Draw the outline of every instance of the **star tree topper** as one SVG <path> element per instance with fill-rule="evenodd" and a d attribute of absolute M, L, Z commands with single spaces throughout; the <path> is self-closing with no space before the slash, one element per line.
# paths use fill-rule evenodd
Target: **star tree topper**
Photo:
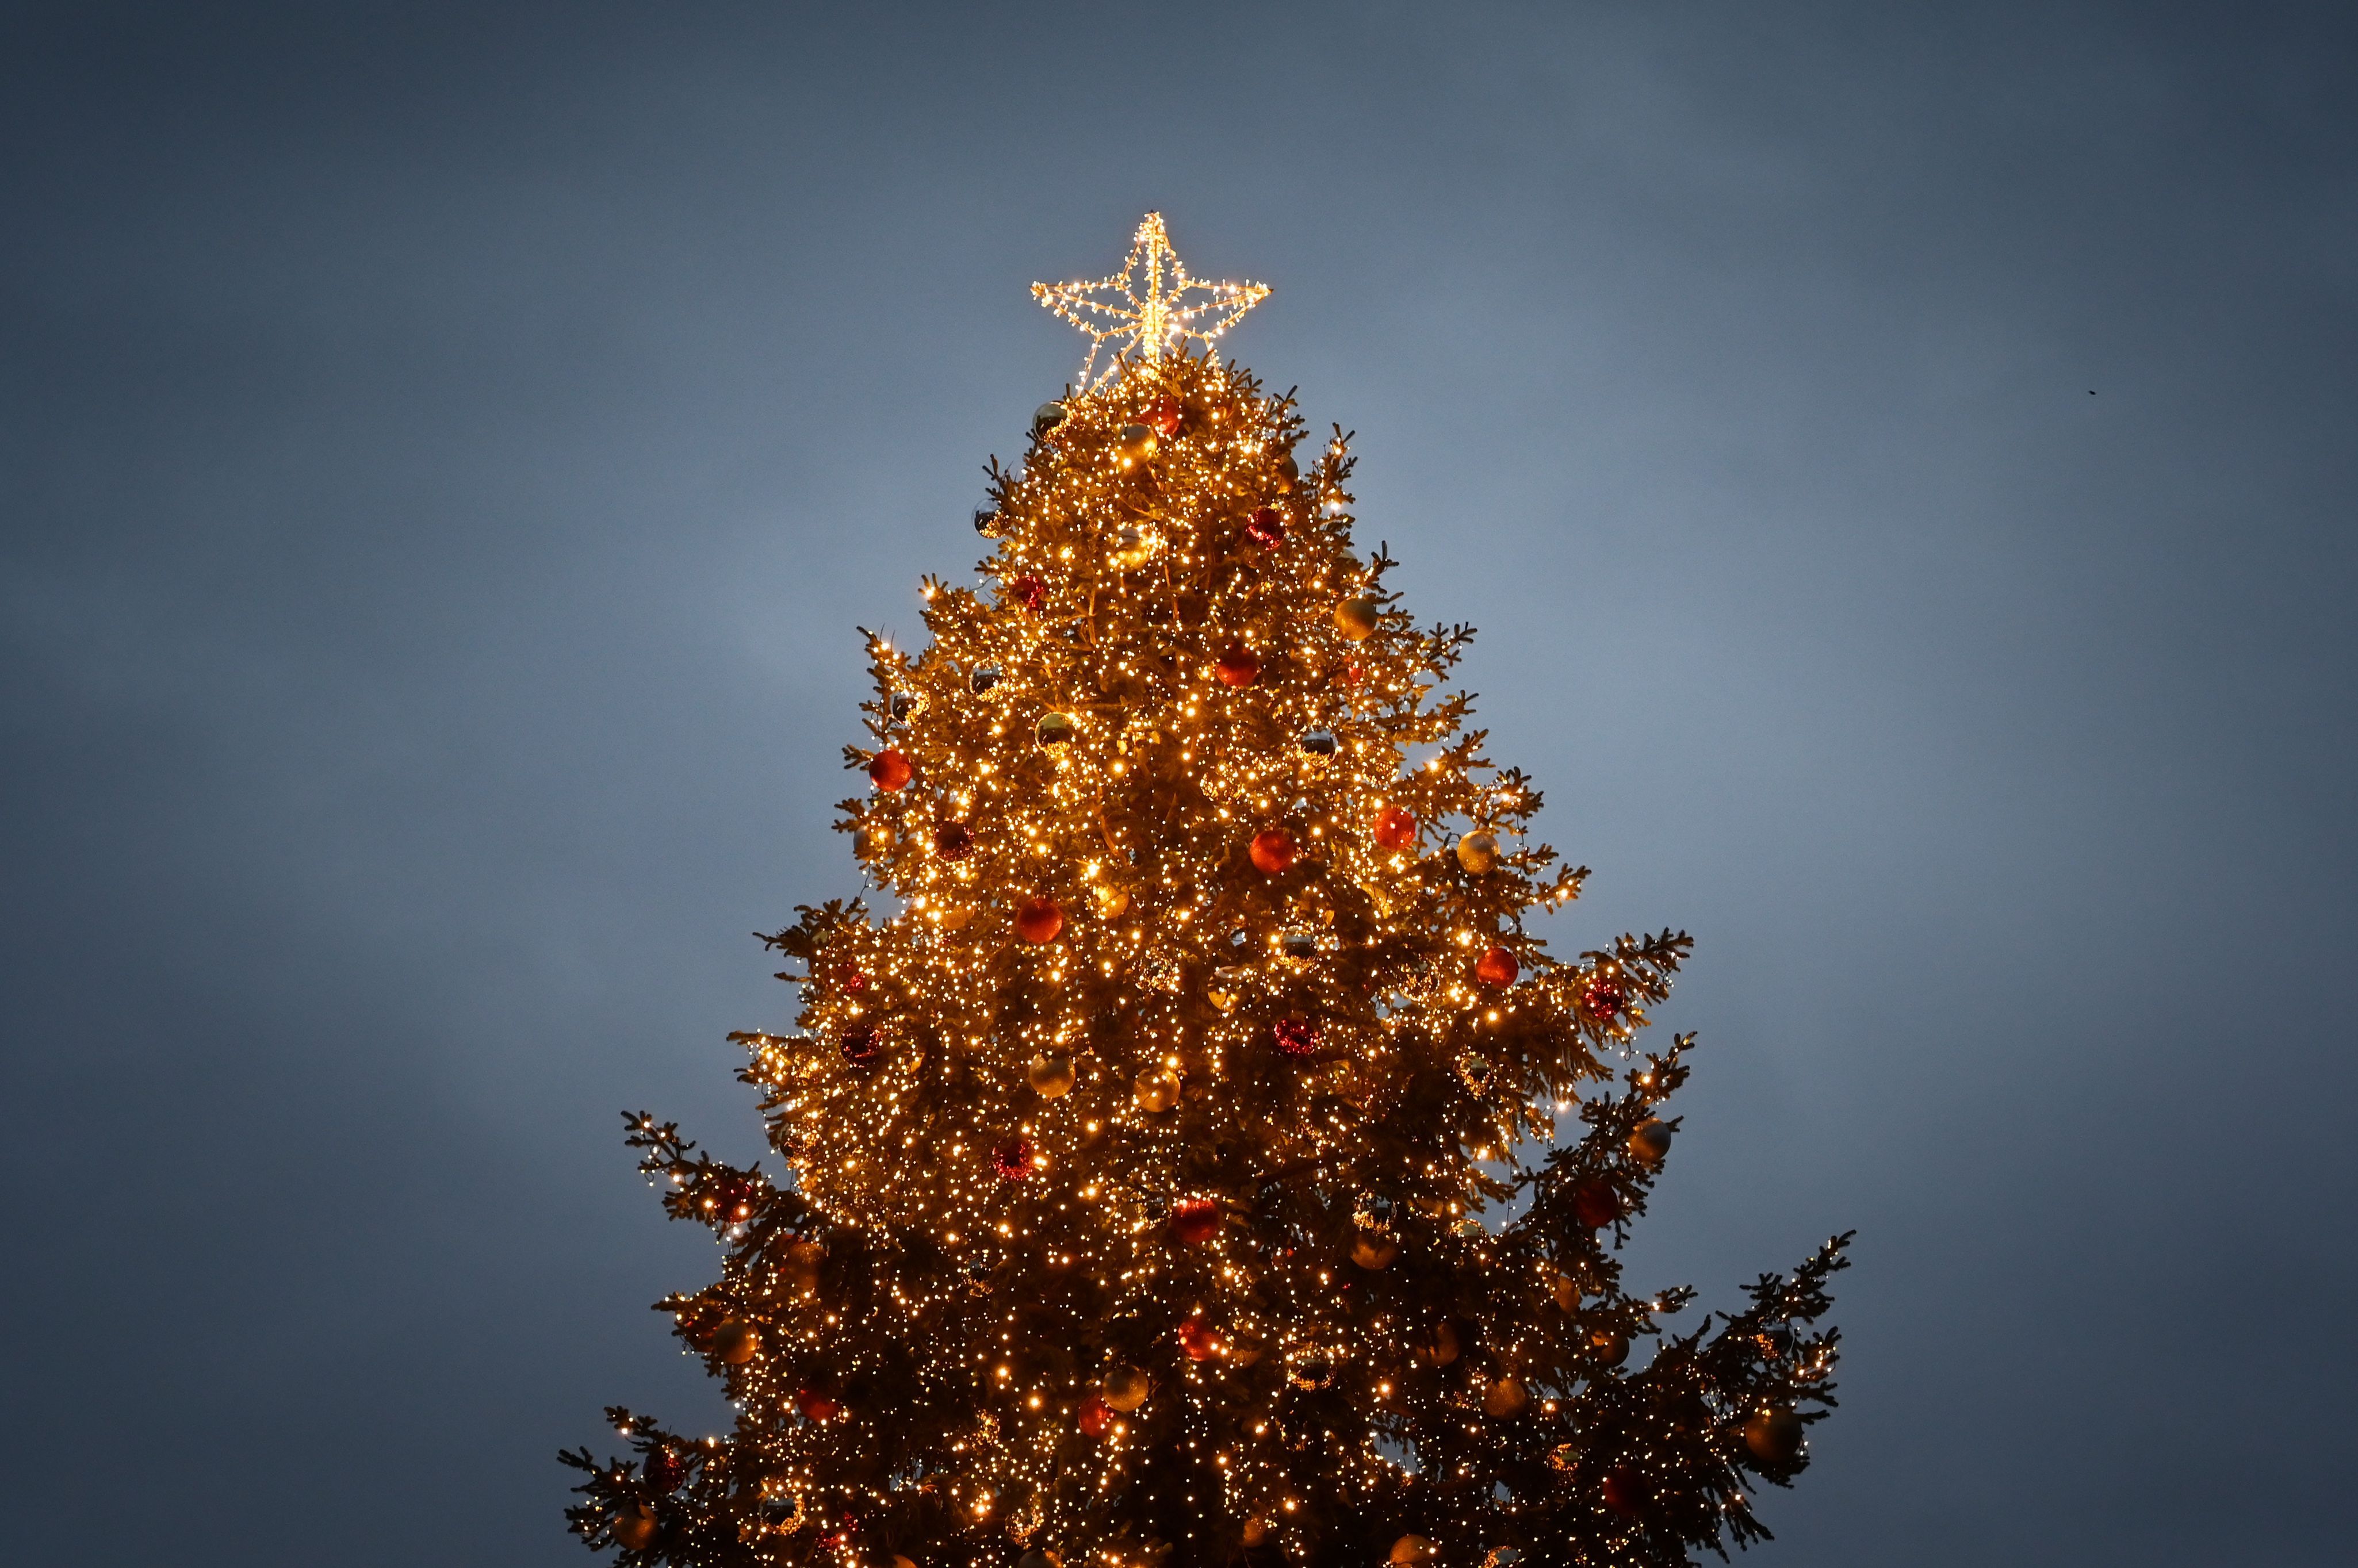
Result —
<path fill-rule="evenodd" d="M 1206 282 L 1191 278 L 1169 242 L 1161 214 L 1150 211 L 1140 225 L 1123 270 L 1101 281 L 1032 285 L 1034 299 L 1087 334 L 1093 343 L 1082 373 L 1083 385 L 1091 385 L 1090 373 L 1108 339 L 1115 340 L 1116 359 L 1098 379 L 1099 383 L 1115 375 L 1121 353 L 1134 351 L 1150 360 L 1179 348 L 1190 337 L 1209 345 L 1271 291 L 1258 283 Z"/>

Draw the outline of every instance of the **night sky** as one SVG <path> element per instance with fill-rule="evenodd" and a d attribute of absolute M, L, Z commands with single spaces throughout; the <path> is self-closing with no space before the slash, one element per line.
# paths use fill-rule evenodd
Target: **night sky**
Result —
<path fill-rule="evenodd" d="M 730 1030 L 792 1022 L 753 932 L 860 884 L 832 817 L 865 684 L 858 624 L 917 635 L 919 572 L 968 573 L 985 458 L 1011 458 L 1085 347 L 1026 286 L 1113 270 L 1149 207 L 1197 272 L 1275 287 L 1224 347 L 1357 440 L 1362 542 L 1390 541 L 1414 612 L 1483 628 L 1465 673 L 1502 761 L 1548 790 L 1543 835 L 1596 875 L 1551 938 L 1570 953 L 1637 927 L 1691 930 L 1698 957 L 1658 1023 L 1701 1035 L 1682 1136 L 1633 1254 L 1632 1286 L 1694 1282 L 1707 1307 L 1853 1227 L 1841 1400 L 1797 1491 L 1767 1498 L 1761 1565 L 2346 1563 L 2349 1460 L 2358 845 L 2358 13 L 2334 5 L 870 6 L 536 5 L 124 7 L 75 0 L 0 18 L 0 860 L 5 885 L 5 1558 L 81 1564 L 572 1564 L 559 1445 L 612 1446 L 609 1401 L 721 1431 L 721 1401 L 646 1303 L 718 1271 L 708 1232 L 665 1222 L 620 1141 L 618 1110 L 652 1108 L 730 1158 L 761 1152 Z"/>

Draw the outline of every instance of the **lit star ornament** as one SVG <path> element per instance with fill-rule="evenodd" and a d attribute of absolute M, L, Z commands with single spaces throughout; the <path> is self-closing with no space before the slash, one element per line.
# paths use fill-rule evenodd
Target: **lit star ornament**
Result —
<path fill-rule="evenodd" d="M 1188 338 L 1210 344 L 1271 291 L 1258 283 L 1206 282 L 1191 278 L 1169 242 L 1161 214 L 1150 211 L 1141 222 L 1123 271 L 1099 281 L 1032 285 L 1037 301 L 1082 330 L 1093 342 L 1082 373 L 1083 385 L 1094 385 L 1089 375 L 1108 340 L 1115 340 L 1116 359 L 1097 381 L 1110 379 L 1119 370 L 1120 356 L 1130 351 L 1152 360 L 1180 348 Z"/>

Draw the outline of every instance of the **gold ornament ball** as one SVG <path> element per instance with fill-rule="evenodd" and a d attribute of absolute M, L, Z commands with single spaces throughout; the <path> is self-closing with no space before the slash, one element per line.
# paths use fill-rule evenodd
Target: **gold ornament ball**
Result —
<path fill-rule="evenodd" d="M 1492 1383 L 1484 1393 L 1483 1407 L 1486 1413 L 1495 1418 L 1510 1418 L 1520 1413 L 1529 1405 L 1529 1394 L 1519 1379 L 1509 1375 Z"/>
<path fill-rule="evenodd" d="M 644 1550 L 653 1542 L 658 1531 L 657 1520 L 652 1510 L 644 1503 L 633 1503 L 625 1506 L 612 1523 L 611 1532 L 616 1542 L 627 1550 Z"/>
<path fill-rule="evenodd" d="M 1151 1114 L 1167 1110 L 1177 1103 L 1181 1091 L 1181 1083 L 1175 1076 L 1166 1072 L 1141 1073 L 1133 1083 L 1134 1102 Z"/>
<path fill-rule="evenodd" d="M 1092 887 L 1090 895 L 1093 907 L 1099 918 L 1109 921 L 1120 917 L 1129 907 L 1130 900 L 1128 891 L 1118 884 L 1108 882 L 1098 882 Z"/>
<path fill-rule="evenodd" d="M 1146 1402 L 1152 1389 L 1151 1379 L 1143 1370 L 1133 1366 L 1123 1366 L 1109 1373 L 1103 1381 L 1101 1396 L 1108 1406 L 1124 1413 L 1134 1411 Z"/>
<path fill-rule="evenodd" d="M 1583 1293 L 1578 1281 L 1569 1274 L 1560 1274 L 1552 1285 L 1552 1296 L 1559 1307 L 1565 1312 L 1576 1311 L 1583 1298 Z"/>
<path fill-rule="evenodd" d="M 917 1568 L 913 1560 L 905 1556 L 895 1554 L 891 1561 L 891 1568 Z"/>
<path fill-rule="evenodd" d="M 1360 1268 L 1373 1271 L 1385 1269 L 1397 1258 L 1400 1244 L 1390 1237 L 1374 1234 L 1363 1234 L 1355 1240 L 1352 1249 L 1352 1260 Z"/>
<path fill-rule="evenodd" d="M 1336 628 L 1346 639 L 1354 642 L 1362 641 L 1371 636 L 1377 628 L 1380 612 L 1376 600 L 1371 598 L 1358 597 L 1343 601 L 1334 613 Z"/>
<path fill-rule="evenodd" d="M 758 1328 L 751 1323 L 732 1318 L 723 1323 L 716 1332 L 713 1340 L 714 1352 L 723 1363 L 734 1366 L 742 1366 L 752 1361 L 760 1351 L 761 1339 Z"/>
<path fill-rule="evenodd" d="M 1466 871 L 1476 874 L 1487 873 L 1497 866 L 1498 855 L 1498 841 L 1495 835 L 1486 830 L 1465 835 L 1458 841 L 1455 851 L 1459 863 Z"/>
<path fill-rule="evenodd" d="M 1157 449 L 1157 440 L 1153 431 L 1144 425 L 1133 424 L 1123 427 L 1120 434 L 1120 450 L 1124 457 L 1133 461 L 1143 460 L 1152 456 Z"/>
<path fill-rule="evenodd" d="M 1062 712 L 1049 712 L 1038 721 L 1035 733 L 1037 743 L 1044 747 L 1062 746 L 1071 741 L 1077 731 L 1077 721 L 1072 714 Z"/>
<path fill-rule="evenodd" d="M 1031 1059 L 1025 1074 L 1030 1087 L 1044 1098 L 1061 1098 L 1071 1090 L 1075 1082 L 1075 1068 L 1071 1058 L 1059 1054 L 1040 1054 Z"/>
<path fill-rule="evenodd" d="M 1270 1525 L 1266 1519 L 1257 1517 L 1245 1520 L 1240 1531 L 1241 1544 L 1249 1548 L 1258 1547 L 1265 1541 L 1270 1532 Z"/>
<path fill-rule="evenodd" d="M 1396 1540 L 1390 1551 L 1389 1561 L 1396 1568 L 1418 1568 L 1433 1560 L 1436 1551 L 1433 1541 L 1416 1534 L 1404 1534 Z"/>

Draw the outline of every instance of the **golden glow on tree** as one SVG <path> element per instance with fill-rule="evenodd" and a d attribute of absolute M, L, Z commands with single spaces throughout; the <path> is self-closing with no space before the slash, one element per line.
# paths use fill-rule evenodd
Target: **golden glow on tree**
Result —
<path fill-rule="evenodd" d="M 1465 695 L 1441 692 L 1471 629 L 1413 626 L 1385 582 L 1390 555 L 1355 551 L 1347 437 L 1338 428 L 1303 461 L 1293 406 L 1184 342 L 1215 337 L 1268 290 L 1188 281 L 1151 214 L 1131 254 L 1129 328 L 1092 328 L 1069 285 L 1042 299 L 1122 352 L 1095 386 L 1041 410 L 1021 467 L 992 465 L 979 589 L 925 580 L 925 647 L 868 638 L 876 693 L 848 762 L 868 786 L 840 808 L 871 897 L 810 907 L 772 937 L 803 998 L 794 1028 L 739 1035 L 786 1182 L 719 1164 L 645 1115 L 629 1128 L 673 1214 L 713 1223 L 729 1248 L 719 1281 L 662 1303 L 741 1412 L 731 1437 L 691 1443 L 630 1411 L 611 1411 L 640 1462 L 567 1458 L 590 1474 L 575 1528 L 642 1561 L 727 1563 L 1173 1565 L 1215 1563 L 1683 1563 L 1689 1547 L 1756 1537 L 1745 1472 L 1783 1480 L 1804 1464 L 1797 1402 L 1828 1402 L 1835 1338 L 1812 1334 L 1840 1238 L 1788 1279 L 1764 1276 L 1746 1311 L 1663 1341 L 1642 1371 L 1623 1365 L 1692 1292 L 1625 1293 L 1615 1249 L 1671 1146 L 1660 1105 L 1686 1076 L 1686 1037 L 1650 1055 L 1634 1044 L 1690 945 L 1670 931 L 1556 958 L 1532 925 L 1576 899 L 1585 874 L 1529 835 L 1541 796 L 1522 773 L 1491 764 Z M 1628 729 L 1606 693 L 1585 707 L 1592 739 L 1609 749 Z"/>

